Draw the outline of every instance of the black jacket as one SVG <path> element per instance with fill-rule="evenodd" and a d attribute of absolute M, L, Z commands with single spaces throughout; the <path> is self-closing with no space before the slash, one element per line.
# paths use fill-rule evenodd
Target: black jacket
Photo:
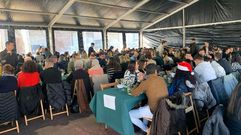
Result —
<path fill-rule="evenodd" d="M 9 52 L 8 54 L 6 50 L 5 50 L 1 52 L 0 55 L 0 63 L 1 61 L 2 65 L 9 64 L 16 68 L 18 63 L 18 61 L 17 54 L 13 52 L 10 56 Z"/>
<path fill-rule="evenodd" d="M 23 115 L 28 115 L 33 114 L 37 115 L 39 111 L 39 108 L 40 100 L 42 97 L 42 93 L 41 86 L 39 85 L 38 85 L 31 87 L 27 87 L 21 88 L 18 92 L 18 101 L 20 110 Z"/>
<path fill-rule="evenodd" d="M 69 89 L 68 88 L 66 93 L 66 91 L 65 91 L 64 87 L 62 83 L 48 83 L 46 86 L 47 92 L 47 96 L 49 105 L 50 105 L 57 110 L 61 110 L 65 105 L 67 102 L 67 99 L 71 99 L 69 98 L 70 96 L 70 92 L 68 92 L 69 91 L 71 90 Z M 70 103 L 70 102 L 68 103 L 69 105 Z"/>
<path fill-rule="evenodd" d="M 218 61 L 217 61 L 224 69 L 225 70 L 226 74 L 229 74 L 233 72 L 231 63 L 224 58 L 222 59 L 221 59 Z"/>
<path fill-rule="evenodd" d="M 0 123 L 3 122 L 12 121 L 17 119 L 18 117 L 18 107 L 16 97 L 13 91 L 12 92 L 4 93 L 0 93 Z"/>

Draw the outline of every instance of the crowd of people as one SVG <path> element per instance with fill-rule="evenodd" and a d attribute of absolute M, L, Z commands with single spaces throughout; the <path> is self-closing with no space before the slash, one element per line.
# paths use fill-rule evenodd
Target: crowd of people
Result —
<path fill-rule="evenodd" d="M 130 110 L 130 117 L 133 124 L 137 126 L 145 132 L 148 130 L 147 123 L 140 119 L 144 117 L 152 117 L 157 110 L 159 99 L 165 97 L 174 95 L 179 92 L 191 92 L 200 84 L 211 81 L 237 71 L 241 71 L 241 49 L 229 47 L 223 48 L 215 46 L 211 46 L 208 42 L 204 42 L 202 46 L 198 46 L 193 38 L 190 47 L 180 48 L 176 48 L 168 46 L 166 41 L 162 41 L 160 46 L 156 48 L 141 48 L 135 49 L 125 48 L 121 51 L 115 50 L 112 46 L 108 49 L 95 51 L 94 46 L 93 42 L 88 51 L 81 50 L 70 55 L 67 51 L 63 55 L 58 52 L 52 53 L 46 48 L 39 48 L 34 56 L 30 53 L 23 55 L 16 54 L 14 51 L 14 42 L 10 41 L 6 42 L 6 49 L 0 53 L 1 68 L 0 81 L 0 93 L 5 93 L 7 92 L 37 85 L 41 83 L 43 88 L 49 83 L 60 83 L 65 75 L 65 80 L 71 84 L 73 89 L 75 80 L 83 79 L 88 97 L 89 102 L 93 93 L 93 85 L 90 78 L 95 75 L 100 75 L 107 74 L 110 82 L 115 82 L 116 79 L 122 79 L 122 84 L 133 87 L 132 95 L 135 96 L 145 93 L 149 103 L 137 109 Z M 233 135 L 241 133 L 240 97 L 241 87 L 239 83 L 234 90 L 226 107 L 227 125 Z"/>

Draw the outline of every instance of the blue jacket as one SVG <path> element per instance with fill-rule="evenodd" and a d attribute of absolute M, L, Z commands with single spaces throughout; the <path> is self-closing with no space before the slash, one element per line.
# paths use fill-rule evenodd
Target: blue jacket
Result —
<path fill-rule="evenodd" d="M 207 121 L 204 126 L 202 135 L 230 135 L 229 129 L 226 126 L 223 120 L 224 108 L 224 107 L 220 105 L 221 106 L 217 106 L 212 115 Z"/>
<path fill-rule="evenodd" d="M 224 77 L 223 81 L 225 90 L 228 96 L 230 97 L 232 92 L 238 83 L 237 79 L 235 78 L 233 74 L 231 74 L 224 76 Z"/>

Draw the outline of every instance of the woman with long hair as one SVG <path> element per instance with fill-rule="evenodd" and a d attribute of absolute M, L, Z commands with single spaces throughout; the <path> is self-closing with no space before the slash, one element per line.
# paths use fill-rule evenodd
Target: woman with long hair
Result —
<path fill-rule="evenodd" d="M 196 84 L 196 79 L 195 81 L 194 75 L 192 71 L 192 67 L 189 63 L 185 62 L 181 62 L 179 63 L 178 64 L 177 69 L 171 85 L 170 85 L 168 89 L 169 93 L 170 96 L 177 92 L 190 92 L 194 89 Z"/>
<path fill-rule="evenodd" d="M 229 128 L 230 134 L 231 135 L 240 135 L 241 133 L 241 83 L 239 83 L 235 88 L 233 92 L 232 93 L 228 106 L 226 116 L 225 122 L 228 128 Z"/>
<path fill-rule="evenodd" d="M 114 82 L 116 78 L 117 79 L 118 79 L 122 78 L 120 77 L 115 76 L 118 75 L 118 74 L 123 77 L 122 71 L 119 58 L 117 57 L 110 57 L 108 62 L 107 69 L 107 73 L 109 78 L 109 82 Z"/>

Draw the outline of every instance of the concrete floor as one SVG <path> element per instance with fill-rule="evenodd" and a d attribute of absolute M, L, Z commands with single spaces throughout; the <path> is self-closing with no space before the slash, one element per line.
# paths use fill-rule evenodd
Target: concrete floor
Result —
<path fill-rule="evenodd" d="M 118 135 L 118 133 L 117 133 L 111 129 L 105 129 L 103 124 L 99 124 L 95 122 L 95 119 L 93 115 L 88 116 L 90 117 L 84 117 L 80 115 L 82 114 L 72 114 L 68 117 L 64 115 L 54 117 L 54 120 L 50 121 L 49 117 L 44 121 L 41 119 L 36 120 L 29 122 L 29 126 L 25 126 L 22 119 L 21 121 L 20 119 L 20 134 L 18 135 Z M 6 134 L 7 135 L 14 135 L 18 134 L 14 131 Z"/>

